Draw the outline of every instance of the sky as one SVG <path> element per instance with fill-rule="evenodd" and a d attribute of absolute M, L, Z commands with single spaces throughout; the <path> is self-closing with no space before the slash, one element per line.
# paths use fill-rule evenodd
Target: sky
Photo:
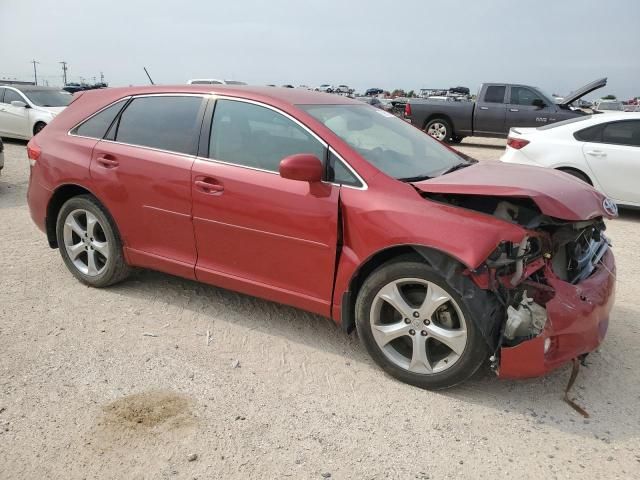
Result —
<path fill-rule="evenodd" d="M 191 78 L 221 78 L 242 80 L 252 84 L 346 84 L 361 91 L 371 87 L 388 89 L 446 88 L 461 85 L 476 91 L 482 82 L 511 82 L 537 86 L 548 93 L 565 94 L 597 78 L 608 77 L 608 85 L 587 99 L 612 94 L 624 99 L 640 95 L 640 0 L 541 0 L 535 1 L 491 0 L 419 1 L 362 0 L 185 0 L 181 2 L 156 0 L 0 0 L 0 78 L 33 79 L 32 59 L 38 61 L 39 78 L 53 85 L 62 85 L 61 61 L 69 62 L 68 81 L 92 80 L 102 72 L 111 86 L 148 84 L 143 66 L 147 67 L 156 84 L 184 83 Z"/>

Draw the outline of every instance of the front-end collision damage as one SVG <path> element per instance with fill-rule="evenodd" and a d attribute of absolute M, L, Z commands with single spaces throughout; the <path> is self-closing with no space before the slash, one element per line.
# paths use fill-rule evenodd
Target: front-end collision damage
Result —
<path fill-rule="evenodd" d="M 498 301 L 497 308 L 490 308 L 494 315 L 491 319 L 483 318 L 478 322 L 492 350 L 491 364 L 501 377 L 522 378 L 541 375 L 595 349 L 604 338 L 613 301 L 615 285 L 615 266 L 608 239 L 604 234 L 605 227 L 602 217 L 579 221 L 568 221 L 544 215 L 530 199 L 466 195 L 426 194 L 425 198 L 487 214 L 523 228 L 523 237 L 519 241 L 502 241 L 481 266 L 464 272 L 468 278 Z"/>

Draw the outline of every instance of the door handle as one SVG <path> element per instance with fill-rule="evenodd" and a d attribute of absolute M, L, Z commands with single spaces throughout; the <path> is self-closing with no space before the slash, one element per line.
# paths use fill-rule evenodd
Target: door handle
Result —
<path fill-rule="evenodd" d="M 195 186 L 205 193 L 210 194 L 218 194 L 223 193 L 224 189 L 223 185 L 203 180 L 195 180 L 194 182 Z"/>
<path fill-rule="evenodd" d="M 592 150 L 584 152 L 587 153 L 589 155 L 596 157 L 605 157 L 608 155 L 604 152 L 599 150 Z"/>
<path fill-rule="evenodd" d="M 490 108 L 485 106 L 483 106 L 478 107 L 482 110 L 487 110 Z"/>
<path fill-rule="evenodd" d="M 509 112 L 519 112 L 519 109 L 513 108 L 508 109 L 511 111 Z"/>
<path fill-rule="evenodd" d="M 119 162 L 115 159 L 104 156 L 99 156 L 96 160 L 99 164 L 106 168 L 115 168 L 115 167 L 119 166 Z"/>

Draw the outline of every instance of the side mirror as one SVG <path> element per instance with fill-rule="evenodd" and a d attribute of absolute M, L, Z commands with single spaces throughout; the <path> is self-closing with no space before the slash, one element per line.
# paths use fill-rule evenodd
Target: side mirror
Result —
<path fill-rule="evenodd" d="M 543 100 L 537 98 L 532 101 L 532 105 L 540 109 L 544 108 L 546 105 Z"/>
<path fill-rule="evenodd" d="M 22 108 L 28 107 L 27 106 L 27 104 L 25 102 L 21 101 L 11 101 L 11 105 L 15 107 Z"/>
<path fill-rule="evenodd" d="M 308 182 L 312 183 L 321 181 L 323 173 L 323 165 L 319 158 L 311 154 L 295 154 L 282 159 L 279 165 L 279 173 L 282 178 Z"/>

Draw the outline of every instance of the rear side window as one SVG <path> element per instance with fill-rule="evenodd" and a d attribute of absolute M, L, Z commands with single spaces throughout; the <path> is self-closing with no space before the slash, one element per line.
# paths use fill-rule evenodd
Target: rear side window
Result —
<path fill-rule="evenodd" d="M 505 86 L 489 86 L 486 91 L 484 101 L 488 103 L 504 103 L 504 100 L 506 88 Z"/>
<path fill-rule="evenodd" d="M 604 128 L 602 131 L 602 143 L 631 146 L 640 146 L 640 121 L 622 121 L 605 124 Z"/>
<path fill-rule="evenodd" d="M 118 102 L 106 108 L 93 116 L 71 131 L 72 134 L 80 136 L 101 139 L 105 136 L 109 128 L 126 102 L 126 99 Z"/>
<path fill-rule="evenodd" d="M 186 154 L 196 154 L 196 139 L 199 128 L 200 109 L 203 101 L 203 97 L 195 96 L 151 96 L 147 97 L 134 98 L 125 109 L 120 117 L 115 134 L 115 141 L 133 145 L 138 145 Z"/>
<path fill-rule="evenodd" d="M 325 150 L 323 145 L 307 131 L 295 122 L 274 110 L 249 103 L 229 100 L 218 100 L 215 106 L 209 152 L 209 156 L 214 159 L 240 165 L 271 171 L 278 172 L 280 161 L 287 156 L 300 153 L 310 153 L 323 160 Z"/>

